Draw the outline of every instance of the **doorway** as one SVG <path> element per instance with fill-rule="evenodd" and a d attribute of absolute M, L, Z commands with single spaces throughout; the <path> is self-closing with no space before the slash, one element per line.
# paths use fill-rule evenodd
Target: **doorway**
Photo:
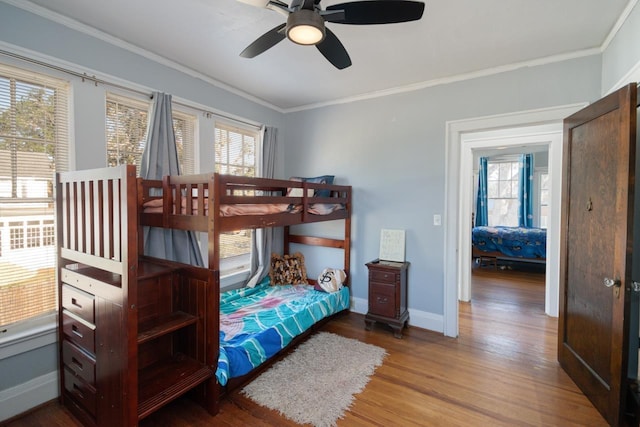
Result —
<path fill-rule="evenodd" d="M 496 131 L 471 132 L 461 136 L 462 151 L 460 172 L 461 186 L 461 210 L 462 218 L 467 218 L 471 221 L 473 209 L 476 198 L 474 182 L 474 168 L 480 155 L 510 155 L 541 152 L 547 152 L 547 171 L 550 182 L 550 216 L 546 251 L 547 255 L 545 270 L 545 313 L 551 316 L 557 316 L 558 287 L 557 276 L 553 277 L 553 272 L 558 270 L 558 257 L 554 256 L 559 247 L 559 216 L 561 164 L 553 160 L 559 160 L 562 141 L 562 122 L 547 125 L 509 128 Z M 458 299 L 464 303 L 471 300 L 472 267 L 469 262 L 465 264 L 461 259 L 459 268 L 461 273 Z M 471 249 L 471 231 L 468 227 L 466 234 L 461 229 L 460 242 L 461 248 Z M 557 221 L 551 220 L 555 214 Z M 466 260 L 471 260 L 471 253 Z"/>
<path fill-rule="evenodd" d="M 502 144 L 538 144 L 545 143 L 549 145 L 549 173 L 559 177 L 552 180 L 558 188 L 551 190 L 552 196 L 551 205 L 555 207 L 550 216 L 549 234 L 555 242 L 547 245 L 547 257 L 557 261 L 553 267 L 547 263 L 545 302 L 545 313 L 557 316 L 558 308 L 558 291 L 559 227 L 562 139 L 562 119 L 585 106 L 586 103 L 532 111 L 451 122 L 447 122 L 447 163 L 445 209 L 447 221 L 445 229 L 445 264 L 444 269 L 445 279 L 443 331 L 446 336 L 458 337 L 458 300 L 470 297 L 461 293 L 469 291 L 471 249 L 469 227 L 471 215 L 472 185 L 472 149 L 478 150 L 495 146 L 495 138 L 499 138 Z"/>

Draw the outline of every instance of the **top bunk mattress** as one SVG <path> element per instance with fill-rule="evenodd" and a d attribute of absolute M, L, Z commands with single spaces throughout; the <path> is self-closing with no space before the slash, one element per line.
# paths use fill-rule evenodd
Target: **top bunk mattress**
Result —
<path fill-rule="evenodd" d="M 242 203 L 244 204 L 224 205 L 220 206 L 220 216 L 264 215 L 284 213 L 300 213 L 303 205 L 299 204 L 269 203 Z M 309 205 L 307 212 L 316 215 L 326 215 L 345 208 L 344 204 L 332 203 L 315 203 Z M 143 203 L 143 212 L 161 214 L 164 212 L 163 199 L 152 199 Z M 182 198 L 181 207 L 179 214 L 184 215 L 199 215 L 198 198 L 193 198 L 189 208 L 187 205 L 186 198 Z M 204 203 L 204 215 L 208 215 L 208 203 Z M 173 207 L 171 214 L 178 214 L 177 209 Z"/>
<path fill-rule="evenodd" d="M 220 385 L 225 385 L 229 379 L 246 374 L 267 360 L 291 342 L 294 337 L 298 336 L 320 320 L 350 307 L 350 292 L 347 286 L 334 293 L 327 293 L 315 290 L 312 285 L 292 285 L 270 286 L 268 277 L 254 288 L 244 288 L 228 291 L 221 294 L 220 309 L 220 354 L 216 376 Z"/>

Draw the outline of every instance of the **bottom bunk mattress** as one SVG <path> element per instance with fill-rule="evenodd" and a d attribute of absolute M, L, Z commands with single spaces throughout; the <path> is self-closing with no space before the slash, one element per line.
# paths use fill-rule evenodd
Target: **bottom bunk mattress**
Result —
<path fill-rule="evenodd" d="M 472 229 L 472 243 L 475 248 L 485 252 L 499 252 L 509 257 L 514 257 L 528 259 L 546 259 L 546 229 L 517 227 L 497 226 L 479 226 Z"/>
<path fill-rule="evenodd" d="M 246 374 L 267 360 L 291 342 L 293 338 L 307 330 L 316 322 L 338 312 L 349 308 L 350 302 L 349 287 L 344 287 L 333 293 L 327 293 L 315 290 L 312 285 L 290 285 L 270 286 L 268 277 L 254 288 L 244 288 L 228 291 L 221 294 L 220 309 L 220 354 L 216 376 L 219 383 L 226 386 L 228 379 Z"/>

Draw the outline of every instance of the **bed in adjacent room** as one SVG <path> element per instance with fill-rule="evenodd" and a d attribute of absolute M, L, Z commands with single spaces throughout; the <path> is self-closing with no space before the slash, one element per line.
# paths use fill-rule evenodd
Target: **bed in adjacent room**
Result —
<path fill-rule="evenodd" d="M 501 226 L 479 226 L 472 229 L 472 256 L 476 259 L 482 259 L 489 258 L 542 263 L 546 262 L 546 229 L 538 228 L 513 227 Z"/>

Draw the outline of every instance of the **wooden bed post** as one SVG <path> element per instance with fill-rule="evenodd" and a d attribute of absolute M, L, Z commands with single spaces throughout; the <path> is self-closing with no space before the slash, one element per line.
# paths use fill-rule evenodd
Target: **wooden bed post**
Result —
<path fill-rule="evenodd" d="M 221 184 L 219 174 L 215 173 L 208 184 L 208 199 L 209 211 L 208 220 L 209 224 L 207 228 L 208 236 L 208 266 L 210 278 L 209 300 L 207 305 L 211 315 L 207 315 L 207 329 L 212 332 L 207 334 L 207 363 L 214 372 L 217 370 L 220 344 L 219 339 L 220 321 L 219 317 L 220 305 L 220 233 L 221 225 L 220 198 L 214 196 L 225 190 Z M 215 377 L 209 381 L 207 388 L 207 400 L 206 404 L 208 412 L 212 415 L 218 414 L 221 396 L 221 387 Z"/>
<path fill-rule="evenodd" d="M 348 193 L 348 200 L 346 204 L 346 208 L 349 213 L 345 220 L 344 241 L 344 265 L 346 276 L 346 283 L 347 285 L 351 283 L 350 276 L 350 267 L 351 227 L 352 205 L 352 193 L 350 190 Z"/>

